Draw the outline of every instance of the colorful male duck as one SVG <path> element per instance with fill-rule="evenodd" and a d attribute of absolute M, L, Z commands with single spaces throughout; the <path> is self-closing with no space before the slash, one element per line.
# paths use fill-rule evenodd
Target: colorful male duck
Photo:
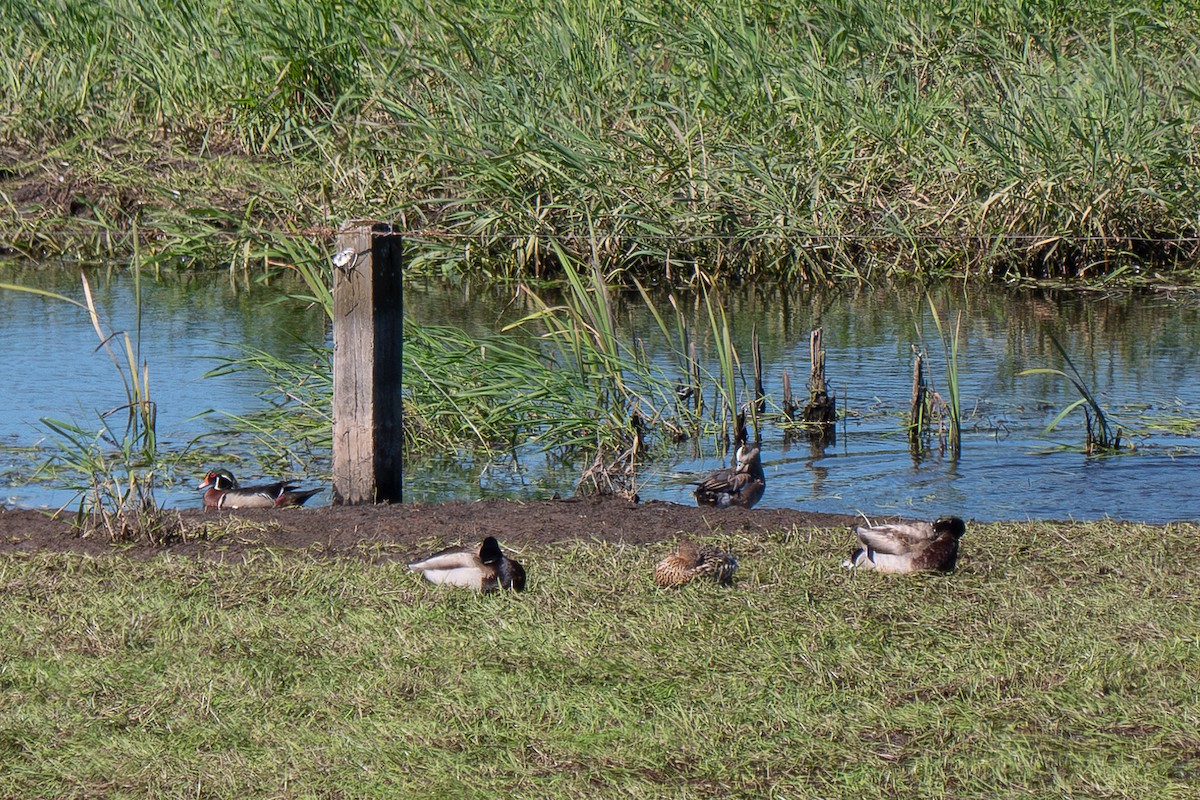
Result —
<path fill-rule="evenodd" d="M 488 535 L 478 546 L 462 546 L 447 548 L 423 560 L 408 564 L 410 571 L 419 572 L 431 583 L 464 587 L 487 593 L 501 588 L 522 591 L 527 583 L 524 569 L 520 563 L 504 554 L 496 538 Z"/>
<path fill-rule="evenodd" d="M 205 509 L 228 509 L 267 508 L 302 505 L 312 496 L 318 493 L 322 489 L 299 490 L 295 483 L 287 481 L 244 487 L 240 487 L 231 472 L 225 468 L 208 472 L 203 481 L 197 488 L 204 491 L 203 500 Z"/>
<path fill-rule="evenodd" d="M 859 526 L 854 529 L 862 545 L 853 552 L 843 566 L 868 569 L 891 573 L 911 573 L 921 571 L 949 572 L 955 569 L 960 539 L 966 531 L 964 520 L 949 515 L 930 522 L 884 524 L 873 526 Z"/>
<path fill-rule="evenodd" d="M 694 492 L 698 505 L 705 505 L 723 508 L 731 506 L 752 507 L 760 500 L 765 490 L 765 476 L 760 458 L 760 448 L 747 445 L 740 445 L 736 454 L 736 466 L 732 469 L 723 469 L 715 472 L 697 483 Z"/>
<path fill-rule="evenodd" d="M 654 580 L 657 585 L 664 587 L 677 587 L 688 583 L 697 578 L 707 576 L 712 577 L 718 584 L 729 585 L 738 566 L 738 560 L 730 554 L 710 546 L 700 546 L 688 539 L 684 539 L 679 544 L 676 551 L 663 558 L 655 567 Z"/>

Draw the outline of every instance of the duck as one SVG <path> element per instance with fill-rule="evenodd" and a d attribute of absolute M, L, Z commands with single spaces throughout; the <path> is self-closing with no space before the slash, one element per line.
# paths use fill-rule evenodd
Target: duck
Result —
<path fill-rule="evenodd" d="M 735 468 L 718 470 L 695 484 L 694 495 L 697 501 L 697 505 L 724 508 L 732 506 L 751 508 L 761 499 L 765 490 L 765 476 L 760 457 L 760 448 L 742 444 L 737 450 Z"/>
<path fill-rule="evenodd" d="M 737 559 L 729 553 L 710 546 L 701 546 L 688 539 L 684 539 L 679 544 L 676 550 L 657 563 L 654 570 L 654 581 L 657 586 L 669 588 L 682 586 L 699 577 L 710 576 L 720 585 L 730 585 L 738 565 Z"/>
<path fill-rule="evenodd" d="M 914 522 L 859 526 L 854 529 L 861 546 L 854 550 L 843 565 L 852 569 L 861 568 L 890 573 L 911 573 L 923 571 L 951 572 L 955 569 L 961 537 L 965 534 L 966 526 L 963 520 L 954 516 L 943 516 L 932 522 Z"/>
<path fill-rule="evenodd" d="M 218 469 L 207 473 L 204 479 L 197 489 L 204 490 L 203 501 L 205 509 L 224 509 L 269 508 L 289 506 L 300 506 L 322 489 L 300 490 L 294 482 L 284 481 L 253 486 L 241 487 L 231 472 L 226 469 Z"/>
<path fill-rule="evenodd" d="M 421 573 L 430 583 L 463 587 L 486 593 L 493 592 L 503 588 L 519 592 L 524 590 L 526 583 L 525 570 L 520 563 L 504 554 L 497 539 L 489 535 L 479 545 L 451 547 L 440 551 L 422 560 L 407 564 L 410 571 Z"/>

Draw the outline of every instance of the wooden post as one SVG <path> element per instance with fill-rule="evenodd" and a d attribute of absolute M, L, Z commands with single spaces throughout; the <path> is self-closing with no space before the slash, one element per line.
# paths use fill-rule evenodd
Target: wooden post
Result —
<path fill-rule="evenodd" d="M 403 445 L 402 400 L 403 308 L 402 269 L 402 238 L 387 224 L 347 223 L 340 231 L 334 256 L 333 383 L 333 504 L 338 505 L 402 501 Z"/>

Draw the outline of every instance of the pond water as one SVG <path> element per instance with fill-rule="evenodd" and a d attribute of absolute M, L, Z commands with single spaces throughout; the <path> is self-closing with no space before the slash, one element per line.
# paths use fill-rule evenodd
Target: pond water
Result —
<path fill-rule="evenodd" d="M 750 286 L 721 293 L 735 345 L 748 364 L 752 328 L 761 337 L 766 391 L 777 409 L 784 370 L 800 395 L 809 370 L 808 332 L 823 327 L 829 378 L 842 414 L 835 443 L 820 449 L 802 439 L 788 442 L 780 426 L 769 422 L 760 429 L 768 488 L 760 505 L 828 512 L 929 517 L 948 512 L 980 520 L 1042 518 L 1167 520 L 1200 518 L 1200 297 L 1185 293 L 1076 293 L 942 285 L 928 291 L 918 287 L 823 292 Z M 151 393 L 159 407 L 160 450 L 205 452 L 205 436 L 221 428 L 224 414 L 244 415 L 263 405 L 253 375 L 201 377 L 215 365 L 211 357 L 236 355 L 236 343 L 247 343 L 286 360 L 328 342 L 324 313 L 299 301 L 277 302 L 286 289 L 210 274 L 142 280 L 141 358 L 151 366 Z M 71 491 L 31 476 L 49 441 L 42 417 L 88 422 L 123 399 L 120 380 L 84 314 L 74 306 L 0 289 L 0 351 L 13 376 L 0 387 L 0 504 L 54 508 L 71 500 Z M 528 498 L 572 493 L 579 468 L 521 452 L 520 467 L 441 458 L 410 461 L 405 477 L 406 499 L 428 501 L 502 496 Z M 933 388 L 945 392 L 946 360 L 929 301 L 948 326 L 961 316 L 957 362 L 964 420 L 961 458 L 954 460 L 933 451 L 914 457 L 903 427 L 911 390 L 914 346 L 926 350 Z M 525 312 L 511 291 L 415 283 L 406 292 L 406 311 L 416 322 L 459 325 L 474 334 L 493 333 Z M 1080 393 L 1059 376 L 1017 374 L 1033 367 L 1067 368 L 1051 337 L 1057 339 L 1134 450 L 1107 457 L 1085 456 L 1083 411 L 1072 412 L 1048 435 L 1042 429 Z M 642 467 L 638 477 L 640 497 L 692 504 L 688 481 L 729 462 L 719 442 L 694 439 L 680 444 L 670 457 Z M 92 272 L 98 307 L 114 330 L 134 326 L 133 281 L 126 272 Z M 67 269 L 24 269 L 0 264 L 0 282 L 30 285 L 80 298 L 78 276 Z M 620 321 L 668 371 L 670 361 L 652 336 L 656 328 L 640 300 L 620 303 Z M 196 506 L 195 475 L 182 475 L 158 497 L 167 506 Z M 254 441 L 238 441 L 215 453 L 254 464 Z M 697 332 L 708 329 L 701 302 L 680 299 Z M 328 480 L 328 454 L 318 454 L 309 474 Z M 701 358 L 710 357 L 712 348 L 701 342 Z"/>
<path fill-rule="evenodd" d="M 282 359 L 303 358 L 312 345 L 324 342 L 326 325 L 322 313 L 299 301 L 280 300 L 283 293 L 301 290 L 299 285 L 260 284 L 247 275 L 210 272 L 141 279 L 140 361 L 149 366 L 150 397 L 156 402 L 160 453 L 197 453 L 196 459 L 185 458 L 173 484 L 155 494 L 167 506 L 197 505 L 198 493 L 193 490 L 204 470 L 198 453 L 205 450 L 205 438 L 224 427 L 226 414 L 246 414 L 264 403 L 256 394 L 263 386 L 251 375 L 238 374 L 206 379 L 204 374 L 218 366 L 217 357 L 237 357 L 239 344 L 249 344 Z M 104 350 L 86 312 L 74 305 L 29 293 L 0 289 L 0 363 L 7 365 L 8 377 L 0 385 L 0 505 L 56 508 L 72 501 L 74 493 L 49 476 L 38 475 L 38 466 L 58 448 L 43 419 L 62 420 L 90 430 L 100 430 L 100 414 L 127 402 L 121 376 Z M 137 332 L 136 283 L 127 270 L 87 270 L 97 311 L 107 331 Z M 78 270 L 66 268 L 30 268 L 0 261 L 0 282 L 61 294 L 82 303 L 84 297 Z M 210 447 L 217 455 L 249 460 L 253 442 L 230 442 L 224 435 Z M 112 342 L 123 359 L 120 339 Z"/>

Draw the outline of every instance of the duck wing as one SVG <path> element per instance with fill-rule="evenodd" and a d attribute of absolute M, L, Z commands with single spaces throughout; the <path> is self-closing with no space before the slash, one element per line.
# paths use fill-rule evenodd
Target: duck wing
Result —
<path fill-rule="evenodd" d="M 665 557 L 656 564 L 654 572 L 654 580 L 657 585 L 664 587 L 674 587 L 681 586 L 700 576 L 712 576 L 719 584 L 728 585 L 731 581 L 739 563 L 732 555 L 708 546 L 700 547 L 689 541 L 683 541 L 675 552 Z"/>
<path fill-rule="evenodd" d="M 283 493 L 297 487 L 287 482 L 276 482 L 278 483 L 232 488 L 223 492 L 217 504 L 221 508 L 231 509 L 268 508 L 274 507 Z"/>
<path fill-rule="evenodd" d="M 494 570 L 481 566 L 464 567 L 445 569 L 427 569 L 419 570 L 425 579 L 434 584 L 461 587 L 482 590 L 488 578 L 494 576 Z"/>
<path fill-rule="evenodd" d="M 483 588 L 484 582 L 489 576 L 494 575 L 494 569 L 481 562 L 476 548 L 460 547 L 450 547 L 422 560 L 407 564 L 410 571 L 421 573 L 425 579 L 434 584 L 464 587 L 479 590 Z"/>
<path fill-rule="evenodd" d="M 409 570 L 414 571 L 441 570 L 451 570 L 467 568 L 479 568 L 482 564 L 475 548 L 457 546 L 444 549 L 422 560 L 408 564 Z"/>
<path fill-rule="evenodd" d="M 926 524 L 912 524 L 896 523 L 873 526 L 860 526 L 855 528 L 855 532 L 861 542 L 872 550 L 889 555 L 909 555 L 923 550 L 934 537 L 932 529 Z"/>
<path fill-rule="evenodd" d="M 731 469 L 722 469 L 695 483 L 696 488 L 693 493 L 699 503 L 705 505 L 713 505 L 722 507 L 728 504 L 734 492 L 734 486 L 740 478 L 744 478 L 744 475 L 740 476 Z"/>
<path fill-rule="evenodd" d="M 693 482 L 699 492 L 713 493 L 716 492 L 728 491 L 731 484 L 737 477 L 737 473 L 733 469 L 725 468 L 714 472 L 699 481 Z"/>

